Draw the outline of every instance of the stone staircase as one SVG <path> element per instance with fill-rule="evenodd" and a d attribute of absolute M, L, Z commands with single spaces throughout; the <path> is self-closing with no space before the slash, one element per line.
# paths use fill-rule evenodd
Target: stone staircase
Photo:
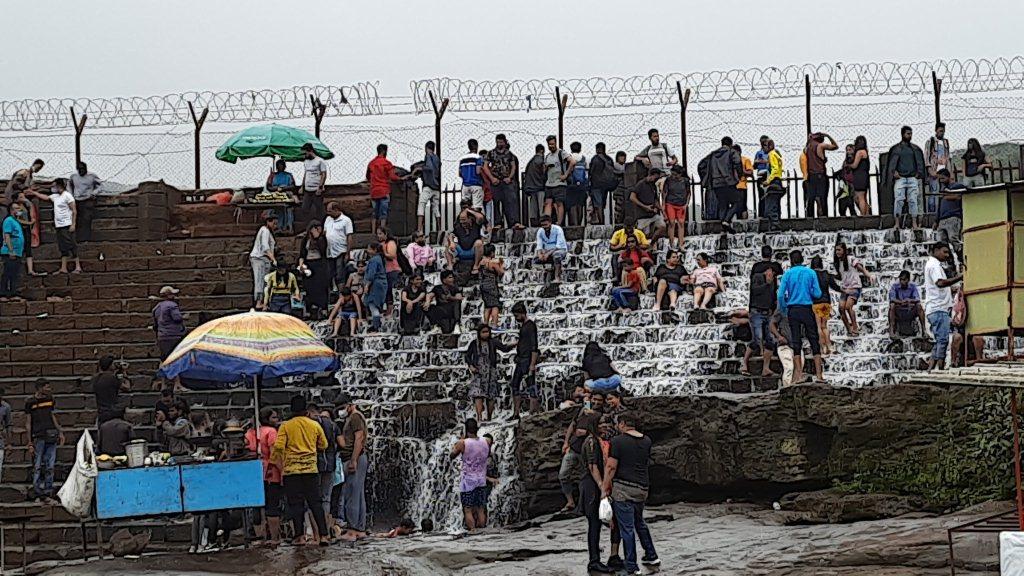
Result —
<path fill-rule="evenodd" d="M 733 338 L 727 318 L 730 309 L 746 307 L 749 267 L 766 241 L 782 260 L 790 248 L 803 248 L 806 257 L 831 255 L 831 247 L 840 237 L 876 276 L 880 284 L 866 288 L 858 310 L 863 336 L 847 338 L 837 318 L 831 324 L 838 355 L 826 362 L 826 377 L 837 386 L 881 385 L 897 379 L 900 372 L 919 367 L 929 343 L 921 339 L 888 339 L 885 295 L 901 269 L 907 268 L 919 282 L 930 234 L 863 229 L 828 232 L 805 230 L 768 236 L 749 231 L 725 237 L 714 230 L 687 238 L 684 262 L 691 269 L 697 252 L 708 252 L 719 265 L 729 285 L 713 312 L 693 311 L 691 296 L 681 296 L 676 314 L 648 311 L 620 314 L 608 311 L 610 280 L 609 228 L 567 229 L 572 245 L 558 297 L 540 298 L 544 273 L 530 265 L 533 234 L 495 239 L 499 254 L 506 259 L 504 338 L 514 339 L 515 325 L 508 310 L 515 301 L 525 301 L 539 327 L 542 352 L 538 377 L 546 409 L 554 408 L 580 376 L 579 365 L 584 344 L 595 339 L 608 350 L 632 393 L 642 395 L 756 393 L 776 389 L 778 382 L 739 375 L 743 345 Z M 0 489 L 0 516 L 29 510 L 41 514 L 28 533 L 29 561 L 71 559 L 81 556 L 81 528 L 62 508 L 24 502 L 31 475 L 22 408 L 38 377 L 51 382 L 69 445 L 58 450 L 57 481 L 65 478 L 79 434 L 95 425 L 95 405 L 89 383 L 99 358 L 107 353 L 129 362 L 133 391 L 127 396 L 129 418 L 139 436 L 155 441 L 150 412 L 158 396 L 149 386 L 158 361 L 149 317 L 160 287 L 168 283 L 182 289 L 180 301 L 190 328 L 216 317 L 250 308 L 251 279 L 247 256 L 252 240 L 246 237 L 160 241 L 103 241 L 82 245 L 83 275 L 25 279 L 26 303 L 0 303 L 0 384 L 16 413 Z M 462 357 L 482 307 L 475 288 L 470 288 L 459 335 L 398 336 L 394 318 L 386 320 L 387 332 L 333 340 L 343 363 L 333 381 L 317 382 L 315 387 L 290 385 L 261 392 L 263 404 L 283 406 L 296 390 L 308 390 L 330 403 L 343 388 L 361 401 L 371 423 L 373 464 L 369 481 L 375 516 L 382 519 L 394 516 L 431 517 L 441 526 L 455 528 L 459 522 L 456 486 L 458 465 L 447 456 L 470 405 L 466 396 L 469 377 Z M 505 398 L 495 421 L 485 427 L 497 440 L 502 482 L 491 502 L 498 522 L 519 518 L 521 490 L 516 480 L 514 428 Z M 188 392 L 189 403 L 216 418 L 251 414 L 251 393 L 241 389 Z M 175 522 L 137 521 L 118 525 L 154 529 L 154 548 L 187 546 L 188 529 Z M 38 270 L 56 270 L 56 248 L 48 243 L 35 252 Z M 20 540 L 7 539 L 8 562 L 20 563 Z M 293 241 L 282 238 L 278 246 L 294 254 Z M 641 306 L 650 308 L 652 295 L 645 295 Z M 314 327 L 325 335 L 328 329 L 322 322 Z M 1005 345 L 992 338 L 991 347 Z"/>

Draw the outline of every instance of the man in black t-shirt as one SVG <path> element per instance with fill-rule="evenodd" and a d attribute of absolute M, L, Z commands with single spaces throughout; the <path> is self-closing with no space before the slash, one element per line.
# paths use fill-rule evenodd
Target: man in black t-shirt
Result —
<path fill-rule="evenodd" d="M 428 319 L 444 334 L 460 333 L 459 324 L 461 317 L 463 297 L 462 290 L 456 285 L 454 273 L 450 270 L 445 270 L 440 273 L 441 283 L 433 288 L 428 296 L 428 302 L 425 308 Z"/>
<path fill-rule="evenodd" d="M 540 412 L 539 389 L 536 383 L 536 368 L 539 357 L 538 330 L 535 323 L 528 319 L 525 303 L 517 302 L 512 309 L 513 314 L 520 327 L 516 349 L 515 366 L 511 382 L 511 389 L 513 402 L 514 420 L 519 417 L 521 403 L 524 398 L 529 398 L 529 412 L 534 413 Z M 521 385 L 525 378 L 525 387 Z"/>
<path fill-rule="evenodd" d="M 630 574 L 639 572 L 634 534 L 638 537 L 645 553 L 641 561 L 644 565 L 655 566 L 660 564 L 650 532 L 643 518 L 643 512 L 649 489 L 649 465 L 652 441 L 634 427 L 638 424 L 635 414 L 625 411 L 617 417 L 618 435 L 611 440 L 602 490 L 602 496 L 611 498 L 616 522 L 619 528 L 623 544 L 625 571 Z"/>
<path fill-rule="evenodd" d="M 449 237 L 448 248 L 446 255 L 450 269 L 454 270 L 458 261 L 473 261 L 472 273 L 477 275 L 483 251 L 483 230 L 488 221 L 481 211 L 472 208 L 470 199 L 463 199 L 460 204 L 461 208 L 455 228 Z"/>
<path fill-rule="evenodd" d="M 54 412 L 55 405 L 50 385 L 46 380 L 40 379 L 35 384 L 35 394 L 24 402 L 27 415 L 27 434 L 30 438 L 28 446 L 29 453 L 33 458 L 33 486 L 29 496 L 34 499 L 51 499 L 53 495 L 53 474 L 55 463 L 57 445 L 63 445 L 65 438 Z"/>
<path fill-rule="evenodd" d="M 751 333 L 751 341 L 745 350 L 741 374 L 750 375 L 748 363 L 753 353 L 760 353 L 763 359 L 761 375 L 767 378 L 775 375 L 770 369 L 772 353 L 768 343 L 770 339 L 769 328 L 770 319 L 777 306 L 777 295 L 778 283 L 783 273 L 782 265 L 773 259 L 773 249 L 766 245 L 761 247 L 761 260 L 753 264 L 750 275 L 750 291 L 748 303 L 749 326 Z"/>
<path fill-rule="evenodd" d="M 650 243 L 654 243 L 659 238 L 665 235 L 666 229 L 666 223 L 662 212 L 662 208 L 656 183 L 660 176 L 658 172 L 653 172 L 637 183 L 629 197 L 630 202 L 635 206 L 636 218 L 636 227 L 645 233 Z"/>
<path fill-rule="evenodd" d="M 114 370 L 114 357 L 108 355 L 101 358 L 99 362 L 99 372 L 92 378 L 91 383 L 96 402 L 98 425 L 114 417 L 117 408 L 119 393 L 124 392 L 129 392 L 130 388 L 127 382 L 118 376 Z"/>

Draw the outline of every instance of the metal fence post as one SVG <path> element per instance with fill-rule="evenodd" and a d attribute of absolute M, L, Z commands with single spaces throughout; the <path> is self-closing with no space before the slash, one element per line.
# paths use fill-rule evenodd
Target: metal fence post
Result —
<path fill-rule="evenodd" d="M 320 98 L 310 95 L 310 99 L 312 107 L 312 113 L 315 124 L 314 134 L 318 140 L 320 139 L 321 129 L 321 124 L 325 114 L 327 106 L 321 102 Z"/>
<path fill-rule="evenodd" d="M 201 166 L 200 157 L 201 153 L 200 136 L 201 130 L 206 119 L 209 111 L 208 107 L 204 107 L 201 115 L 197 117 L 195 111 L 193 102 L 188 103 L 191 117 L 193 121 L 195 129 L 194 136 L 194 151 L 195 149 L 194 166 L 195 188 L 198 191 L 201 187 L 200 182 Z"/>
<path fill-rule="evenodd" d="M 934 112 L 936 125 L 941 121 L 940 106 L 940 100 L 942 80 L 938 78 L 934 70 L 931 72 L 934 98 Z"/>
<path fill-rule="evenodd" d="M 558 148 L 560 149 L 564 148 L 564 117 L 566 106 L 567 108 L 568 95 L 562 95 L 558 86 L 556 86 L 555 89 L 556 103 L 558 107 Z"/>
<path fill-rule="evenodd" d="M 684 92 L 681 86 L 681 81 L 676 81 L 680 107 L 681 148 L 681 163 L 684 173 L 688 174 L 688 164 L 686 114 L 688 103 L 691 95 L 691 91 L 688 87 Z"/>
<path fill-rule="evenodd" d="M 435 118 L 435 153 L 440 161 L 442 157 L 442 150 L 441 141 L 442 131 L 441 127 L 443 117 L 450 102 L 449 98 L 444 98 L 439 109 L 433 90 L 429 94 Z M 443 187 L 440 171 L 438 175 L 439 185 L 439 194 Z"/>
<path fill-rule="evenodd" d="M 805 106 L 806 128 L 808 134 L 812 133 L 811 106 L 811 85 L 809 75 L 805 75 Z"/>
<path fill-rule="evenodd" d="M 81 138 L 87 118 L 87 114 L 83 114 L 80 119 L 77 118 L 73 105 L 70 108 L 70 113 L 75 132 L 75 163 L 76 171 L 78 165 L 81 161 Z"/>

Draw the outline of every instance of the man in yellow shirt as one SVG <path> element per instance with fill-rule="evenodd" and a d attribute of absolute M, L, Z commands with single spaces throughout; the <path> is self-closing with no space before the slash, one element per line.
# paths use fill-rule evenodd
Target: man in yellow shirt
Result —
<path fill-rule="evenodd" d="M 781 154 L 775 148 L 774 141 L 770 139 L 766 143 L 768 154 L 768 163 L 769 169 L 763 186 L 764 194 L 762 201 L 765 205 L 764 212 L 769 221 L 769 231 L 777 231 L 781 229 L 779 222 L 781 217 L 781 199 L 786 193 L 786 188 L 783 179 L 783 163 Z"/>
<path fill-rule="evenodd" d="M 300 394 L 292 397 L 290 405 L 292 417 L 280 426 L 271 454 L 271 461 L 282 467 L 284 489 L 295 533 L 294 544 L 301 545 L 306 544 L 304 519 L 306 506 L 310 510 L 320 536 L 319 545 L 326 546 L 332 542 L 327 529 L 319 483 L 317 452 L 327 449 L 327 438 L 320 424 L 307 417 L 307 402 Z"/>

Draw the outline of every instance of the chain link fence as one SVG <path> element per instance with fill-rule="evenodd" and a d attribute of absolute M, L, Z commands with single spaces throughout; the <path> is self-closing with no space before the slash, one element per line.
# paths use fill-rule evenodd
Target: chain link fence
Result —
<path fill-rule="evenodd" d="M 690 102 L 687 118 L 689 168 L 693 172 L 699 159 L 718 146 L 722 136 L 729 135 L 751 156 L 762 133 L 772 137 L 783 154 L 787 170 L 794 170 L 806 137 L 804 98 L 770 91 L 768 100 L 738 100 L 742 75 L 722 73 L 729 83 L 728 98 L 706 98 Z M 130 187 L 141 181 L 161 179 L 182 189 L 193 186 L 193 128 L 191 122 L 140 126 L 117 123 L 106 110 L 110 129 L 88 124 L 82 136 L 82 157 L 101 178 Z M 329 183 L 361 182 L 378 143 L 388 144 L 391 161 L 405 167 L 422 159 L 424 142 L 434 139 L 434 114 L 417 113 L 413 98 L 381 97 L 387 104 L 350 115 L 327 115 L 321 127 L 321 140 L 337 154 L 329 163 Z M 917 84 L 898 90 L 891 79 L 884 90 L 854 92 L 870 95 L 815 95 L 812 102 L 812 128 L 829 133 L 842 145 L 863 134 L 868 140 L 872 163 L 898 139 L 901 125 L 913 126 L 917 143 L 923 144 L 934 128 L 934 95 Z M 677 99 L 663 98 L 656 104 L 643 104 L 643 98 L 617 108 L 597 100 L 592 107 L 574 108 L 570 100 L 563 123 L 566 142 L 580 141 L 588 157 L 597 142 L 604 142 L 610 154 L 622 149 L 631 157 L 647 143 L 647 129 L 659 128 L 662 140 L 681 154 L 679 106 Z M 461 111 L 454 105 L 443 118 L 441 153 L 445 186 L 457 185 L 457 159 L 466 152 L 466 140 L 476 138 L 484 149 L 492 147 L 495 134 L 506 133 L 514 151 L 524 163 L 547 135 L 559 132 L 556 109 Z M 985 92 L 1008 85 L 991 79 L 971 83 L 968 91 L 942 91 L 941 114 L 954 149 L 963 149 L 969 136 L 977 138 L 986 146 L 1003 142 L 1019 143 L 1024 137 L 1024 88 Z M 47 161 L 44 177 L 71 173 L 74 162 L 74 131 L 66 128 L 47 131 L 4 130 L 0 121 L 0 174 L 9 174 L 39 157 Z M 270 159 L 254 159 L 231 165 L 214 159 L 214 150 L 244 125 L 210 119 L 201 132 L 201 186 L 207 189 L 262 185 L 271 168 Z M 313 130 L 313 118 L 301 117 L 301 105 L 285 114 L 270 110 L 264 118 Z M 1010 67 L 1005 74 L 1016 79 L 1019 69 Z M 834 153 L 831 168 L 838 168 L 841 156 Z M 702 79 L 705 92 L 709 92 L 707 74 Z M 630 86 L 621 85 L 616 99 Z M 884 76 L 882 69 L 871 78 Z"/>

